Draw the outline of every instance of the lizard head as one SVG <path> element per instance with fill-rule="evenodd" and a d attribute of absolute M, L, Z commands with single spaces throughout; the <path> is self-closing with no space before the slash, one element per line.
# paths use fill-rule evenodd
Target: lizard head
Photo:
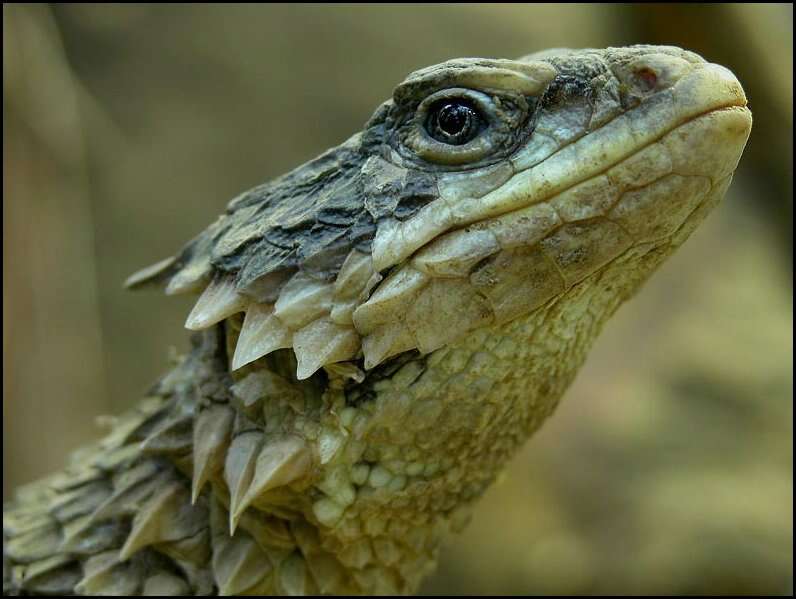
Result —
<path fill-rule="evenodd" d="M 212 483 L 225 489 L 230 517 L 235 522 L 249 506 L 268 512 L 297 511 L 323 531 L 355 548 L 360 537 L 405 539 L 408 530 L 427 530 L 479 495 L 511 453 L 548 415 L 573 377 L 602 323 L 688 235 L 725 193 L 748 136 L 752 120 L 741 85 L 728 70 L 677 48 L 641 46 L 603 50 L 553 51 L 514 60 L 458 59 L 412 73 L 374 113 L 362 132 L 293 171 L 234 199 L 220 218 L 173 257 L 130 277 L 130 286 L 164 281 L 167 293 L 201 293 L 185 325 L 194 331 L 223 326 L 235 418 L 226 468 Z M 352 556 L 336 557 L 366 564 L 376 542 Z M 254 429 L 258 439 L 234 445 Z M 401 551 L 421 551 L 404 539 Z"/>

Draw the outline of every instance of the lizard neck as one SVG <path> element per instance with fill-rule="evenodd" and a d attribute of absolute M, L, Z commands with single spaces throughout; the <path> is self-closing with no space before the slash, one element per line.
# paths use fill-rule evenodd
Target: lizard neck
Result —
<path fill-rule="evenodd" d="M 373 371 L 358 385 L 331 373 L 304 382 L 288 378 L 294 366 L 281 364 L 288 351 L 231 378 L 224 362 L 228 360 L 221 331 L 204 333 L 204 341 L 166 383 L 176 395 L 171 412 L 181 404 L 179 388 L 185 387 L 186 402 L 214 420 L 228 413 L 230 435 L 209 473 L 212 535 L 219 547 L 245 542 L 265 549 L 268 563 L 300 564 L 312 575 L 301 591 L 328 593 L 411 593 L 434 566 L 442 535 L 466 526 L 471 507 L 493 481 L 512 455 L 551 413 L 575 375 L 603 323 L 674 247 L 649 244 L 632 248 L 614 262 L 532 313 L 501 325 L 477 330 L 444 348 L 424 356 L 412 351 Z M 300 474 L 242 501 L 240 488 L 255 488 L 273 456 L 294 441 L 302 443 Z M 208 439 L 195 433 L 203 428 L 195 424 L 193 454 L 174 461 L 185 474 L 197 480 L 197 456 L 206 455 Z M 214 549 L 217 570 L 229 556 Z M 292 566 L 279 566 L 279 577 L 289 576 Z M 259 592 L 270 589 L 270 578 L 255 589 Z M 228 535 L 231 520 L 238 527 L 234 538 Z M 196 388 L 202 397 L 196 404 Z"/>
<path fill-rule="evenodd" d="M 644 278 L 672 249 L 649 245 L 633 248 L 607 268 L 576 285 L 558 299 L 524 317 L 499 326 L 477 330 L 453 344 L 428 355 L 406 359 L 391 375 L 369 383 L 370 396 L 361 389 L 363 399 L 342 409 L 342 420 L 349 425 L 346 447 L 363 448 L 352 469 L 357 497 L 333 527 L 319 527 L 319 543 L 357 572 L 370 572 L 366 589 L 381 584 L 387 592 L 414 591 L 434 563 L 440 538 L 449 530 L 458 531 L 469 521 L 470 509 L 515 452 L 554 410 L 561 396 L 569 386 L 606 319 L 630 296 Z"/>

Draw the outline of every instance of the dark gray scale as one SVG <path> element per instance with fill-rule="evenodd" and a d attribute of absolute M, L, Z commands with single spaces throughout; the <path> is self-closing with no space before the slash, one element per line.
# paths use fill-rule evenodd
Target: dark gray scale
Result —
<path fill-rule="evenodd" d="M 437 197 L 436 180 L 432 173 L 395 167 L 387 160 L 390 150 L 385 139 L 385 123 L 393 102 L 384 102 L 369 120 L 363 132 L 281 177 L 243 193 L 230 202 L 225 213 L 214 223 L 185 246 L 173 259 L 148 268 L 128 279 L 129 288 L 178 279 L 198 280 L 197 288 L 219 275 L 234 275 L 238 290 L 262 301 L 274 301 L 266 290 L 277 289 L 291 275 L 301 268 L 320 280 L 333 281 L 346 257 L 352 249 L 369 252 L 378 222 L 386 218 L 407 219 L 423 206 Z M 374 173 L 383 173 L 386 166 L 401 174 L 389 181 L 379 176 L 379 185 L 374 185 Z"/>

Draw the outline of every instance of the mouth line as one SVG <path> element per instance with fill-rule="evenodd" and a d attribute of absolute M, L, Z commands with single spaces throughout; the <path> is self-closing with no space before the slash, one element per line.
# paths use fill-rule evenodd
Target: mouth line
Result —
<path fill-rule="evenodd" d="M 743 108 L 746 112 L 751 113 L 747 107 L 747 101 L 742 103 L 731 103 L 709 109 L 688 118 L 664 131 L 657 137 L 635 148 L 631 152 L 620 159 L 606 165 L 602 169 L 559 190 L 552 194 L 533 202 L 514 209 L 498 213 L 455 229 L 450 229 L 447 233 L 480 222 L 524 209 L 531 206 L 548 202 L 553 198 L 591 179 L 598 177 L 647 148 L 659 142 L 667 136 L 690 123 L 708 115 L 736 108 Z M 556 156 L 576 141 L 582 140 L 584 136 L 563 146 L 543 160 L 548 160 Z M 515 175 L 526 171 L 539 165 L 535 165 L 528 168 L 517 171 Z M 600 130 L 608 124 L 588 132 L 588 135 Z"/>

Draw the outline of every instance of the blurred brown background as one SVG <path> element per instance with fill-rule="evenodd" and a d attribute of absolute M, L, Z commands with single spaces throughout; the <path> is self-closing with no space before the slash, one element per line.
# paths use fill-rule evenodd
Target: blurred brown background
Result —
<path fill-rule="evenodd" d="M 792 593 L 792 359 L 792 5 L 487 5 L 313 6 L 4 5 L 3 150 L 4 498 L 14 486 L 60 467 L 66 453 L 95 434 L 94 417 L 128 407 L 167 366 L 168 347 L 186 348 L 187 333 L 181 329 L 191 300 L 122 291 L 121 282 L 131 272 L 169 255 L 216 217 L 233 195 L 306 161 L 360 128 L 372 111 L 410 70 L 458 56 L 514 57 L 545 48 L 660 43 L 680 45 L 731 68 L 744 85 L 756 120 L 747 150 L 726 201 L 646 288 L 612 320 L 555 416 L 510 465 L 502 482 L 488 492 L 467 532 L 448 541 L 439 572 L 425 586 L 426 593 Z"/>

